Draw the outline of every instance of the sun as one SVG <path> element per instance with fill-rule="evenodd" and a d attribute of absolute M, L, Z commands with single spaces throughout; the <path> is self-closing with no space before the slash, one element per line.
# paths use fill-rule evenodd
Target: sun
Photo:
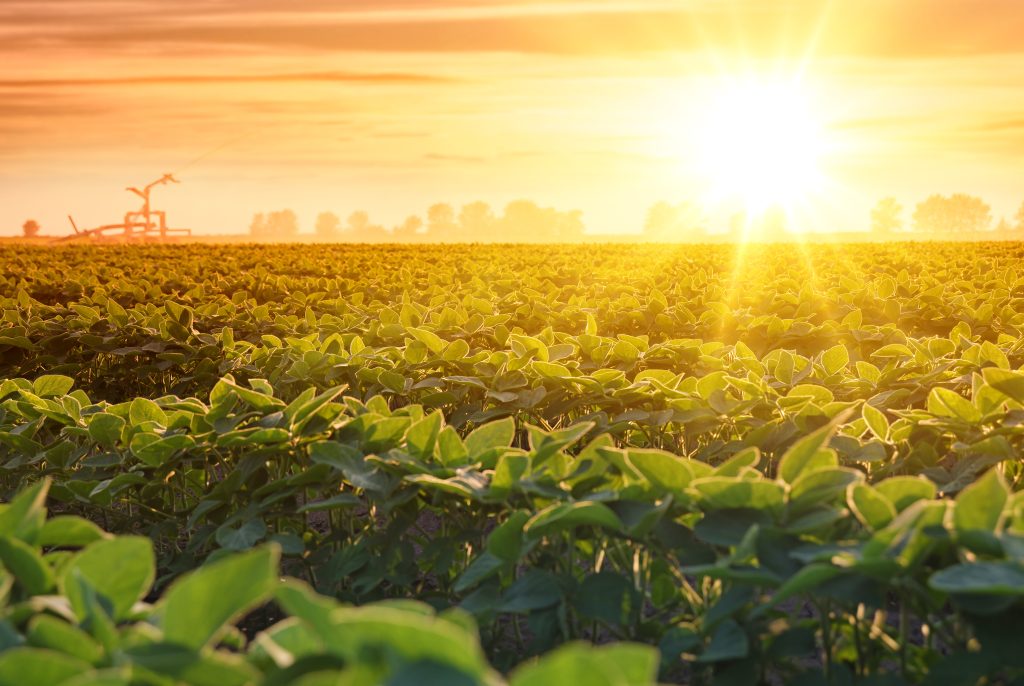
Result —
<path fill-rule="evenodd" d="M 762 78 L 723 79 L 711 90 L 697 124 L 697 170 L 709 185 L 712 197 L 738 204 L 748 213 L 761 214 L 773 208 L 789 209 L 818 190 L 823 180 L 820 161 L 824 148 L 823 132 L 809 95 L 797 81 Z"/>

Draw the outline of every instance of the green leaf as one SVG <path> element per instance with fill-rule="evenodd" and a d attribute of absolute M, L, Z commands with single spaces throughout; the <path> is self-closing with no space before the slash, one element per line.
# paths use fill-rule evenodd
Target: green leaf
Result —
<path fill-rule="evenodd" d="M 980 531 L 995 532 L 1009 496 L 1009 490 L 1000 473 L 998 467 L 989 470 L 986 474 L 964 489 L 957 496 L 953 513 L 954 526 L 958 532 Z"/>
<path fill-rule="evenodd" d="M 133 399 L 129 407 L 129 419 L 132 424 L 136 426 L 145 422 L 154 422 L 159 425 L 165 427 L 167 424 L 167 416 L 163 409 L 153 401 L 142 397 Z"/>
<path fill-rule="evenodd" d="M 264 538 L 267 532 L 267 526 L 261 518 L 247 520 L 238 527 L 227 526 L 223 525 L 217 529 L 215 537 L 217 544 L 228 550 L 236 551 L 247 550 Z"/>
<path fill-rule="evenodd" d="M 531 569 L 517 579 L 502 596 L 500 604 L 497 609 L 502 612 L 523 613 L 550 607 L 560 602 L 563 597 L 563 593 L 553 573 L 540 569 Z"/>
<path fill-rule="evenodd" d="M 423 460 L 427 461 L 433 458 L 434 450 L 442 424 L 443 415 L 439 409 L 411 425 L 406 434 L 406 441 L 410 454 Z"/>
<path fill-rule="evenodd" d="M 883 441 L 887 440 L 889 434 L 890 424 L 884 413 L 873 406 L 869 404 L 865 403 L 862 408 L 862 416 L 871 432 L 879 439 Z"/>
<path fill-rule="evenodd" d="M 749 640 L 743 628 L 733 619 L 726 619 L 717 627 L 711 637 L 710 643 L 698 659 L 698 662 L 709 663 L 745 658 L 749 652 Z"/>
<path fill-rule="evenodd" d="M 627 460 L 653 484 L 670 493 L 681 494 L 690 483 L 693 477 L 693 473 L 689 467 L 687 459 L 662 450 L 630 448 L 627 451 Z"/>
<path fill-rule="evenodd" d="M 877 491 L 893 504 L 897 512 L 901 512 L 915 502 L 919 500 L 930 500 L 936 497 L 936 486 L 926 478 L 918 476 L 896 476 L 884 480 L 874 485 Z"/>
<path fill-rule="evenodd" d="M 862 483 L 856 483 L 851 485 L 847 493 L 847 503 L 853 513 L 862 524 L 872 531 L 877 531 L 887 526 L 895 517 L 897 513 L 895 507 L 889 499 L 876 489 L 869 485 Z"/>
<path fill-rule="evenodd" d="M 44 594 L 51 590 L 55 582 L 53 574 L 49 566 L 37 550 L 33 547 L 16 538 L 0 537 L 0 559 L 5 567 L 15 578 L 27 594 L 32 596 Z"/>
<path fill-rule="evenodd" d="M 614 626 L 619 626 L 625 623 L 632 612 L 637 609 L 638 595 L 631 580 L 615 572 L 606 570 L 601 572 L 587 576 L 574 593 L 572 604 L 577 613 L 582 619 L 602 621 Z"/>
<path fill-rule="evenodd" d="M 413 327 L 407 327 L 406 331 L 418 340 L 425 344 L 430 351 L 436 354 L 440 354 L 446 345 L 445 341 L 433 332 L 425 329 Z"/>
<path fill-rule="evenodd" d="M 0 536 L 8 536 L 17 538 L 30 544 L 34 543 L 45 522 L 46 513 L 45 502 L 50 483 L 49 479 L 43 479 L 19 491 L 7 506 L 0 509 Z"/>
<path fill-rule="evenodd" d="M 822 363 L 827 373 L 830 375 L 834 374 L 843 369 L 847 366 L 850 360 L 849 353 L 845 345 L 839 344 L 826 350 L 822 356 Z"/>
<path fill-rule="evenodd" d="M 487 551 L 504 561 L 511 562 L 517 561 L 523 546 L 523 529 L 530 517 L 529 513 L 523 509 L 511 513 L 506 521 L 494 529 L 489 536 L 486 543 Z"/>
<path fill-rule="evenodd" d="M 84 547 L 96 541 L 111 537 L 92 522 L 76 515 L 60 515 L 47 520 L 39 534 L 38 545 L 46 547 Z"/>
<path fill-rule="evenodd" d="M 1002 369 L 995 367 L 987 367 L 982 370 L 982 375 L 986 383 L 1000 392 L 1019 403 L 1024 403 L 1024 373 Z"/>
<path fill-rule="evenodd" d="M 128 616 L 133 606 L 147 594 L 155 578 L 155 562 L 152 543 L 148 538 L 136 536 L 122 536 L 90 544 L 74 557 L 64 570 L 61 582 L 61 589 L 68 598 L 75 613 L 81 619 L 87 614 L 86 602 L 79 584 L 74 582 L 74 577 L 79 576 L 88 582 L 98 595 L 110 604 L 113 619 L 118 620 Z"/>
<path fill-rule="evenodd" d="M 89 671 L 91 667 L 87 662 L 54 650 L 26 647 L 19 647 L 0 653 L 0 686 L 54 686 L 76 675 Z"/>
<path fill-rule="evenodd" d="M 273 591 L 277 583 L 277 567 L 280 553 L 277 546 L 269 545 L 254 550 L 220 559 L 182 577 L 172 584 L 160 603 L 162 625 L 166 641 L 194 649 L 199 649 L 213 642 L 227 624 L 264 601 Z"/>
<path fill-rule="evenodd" d="M 511 416 L 503 419 L 485 423 L 473 430 L 465 439 L 465 447 L 471 460 L 478 461 L 481 457 L 496 449 L 502 449 L 510 446 L 515 436 L 515 421 Z"/>
<path fill-rule="evenodd" d="M 955 418 L 972 424 L 980 421 L 982 416 L 981 412 L 971 401 L 948 389 L 940 387 L 935 387 L 930 390 L 928 401 L 928 411 L 937 416 Z"/>
<path fill-rule="evenodd" d="M 658 653 L 654 647 L 634 643 L 618 642 L 596 647 L 584 642 L 570 642 L 546 654 L 538 660 L 520 665 L 512 674 L 509 682 L 510 686 L 550 686 L 554 685 L 619 686 L 645 686 L 655 684 L 657 679 Z"/>
<path fill-rule="evenodd" d="M 49 615 L 41 614 L 36 616 L 30 621 L 26 638 L 29 645 L 38 648 L 49 648 L 71 656 L 92 664 L 96 664 L 103 658 L 103 650 L 99 643 L 83 630 L 62 620 Z"/>
<path fill-rule="evenodd" d="M 800 439 L 790 446 L 779 460 L 778 475 L 783 481 L 792 484 L 802 472 L 822 467 L 831 467 L 839 465 L 835 453 L 824 448 L 836 429 L 834 422 Z"/>
<path fill-rule="evenodd" d="M 535 540 L 544 536 L 581 526 L 596 526 L 615 531 L 621 530 L 622 523 L 612 510 L 602 503 L 588 501 L 573 503 L 556 503 L 537 513 L 526 523 L 524 530 L 527 538 Z"/>
<path fill-rule="evenodd" d="M 101 413 L 93 416 L 89 421 L 88 431 L 91 438 L 105 447 L 112 448 L 118 443 L 121 437 L 123 428 L 126 424 L 125 420 L 119 416 L 107 413 Z"/>
<path fill-rule="evenodd" d="M 694 480 L 691 486 L 700 494 L 701 499 L 698 503 L 702 509 L 747 508 L 777 510 L 784 506 L 785 490 L 782 484 L 774 481 L 760 480 L 753 481 L 732 477 L 706 477 Z"/>
<path fill-rule="evenodd" d="M 951 593 L 1024 596 L 1024 568 L 1016 564 L 1008 562 L 976 562 L 958 564 L 939 571 L 931 576 L 928 583 L 931 588 L 939 591 Z"/>
<path fill-rule="evenodd" d="M 49 397 L 62 396 L 68 393 L 74 385 L 74 379 L 61 375 L 44 375 L 35 379 L 32 384 L 34 394 L 41 397 Z"/>

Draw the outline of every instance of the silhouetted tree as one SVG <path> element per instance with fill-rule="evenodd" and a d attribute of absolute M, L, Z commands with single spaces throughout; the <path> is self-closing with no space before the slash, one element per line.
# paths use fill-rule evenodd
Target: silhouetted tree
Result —
<path fill-rule="evenodd" d="M 250 226 L 250 232 L 254 237 L 285 240 L 293 238 L 299 233 L 298 221 L 294 212 L 289 209 L 265 213 L 259 213 L 255 215 Z"/>
<path fill-rule="evenodd" d="M 686 201 L 674 205 L 667 202 L 661 201 L 652 206 L 648 212 L 643 231 L 646 237 L 663 240 L 677 240 L 695 232 L 706 233 L 706 219 L 700 207 L 693 203 Z"/>
<path fill-rule="evenodd" d="M 760 226 L 760 234 L 766 240 L 782 240 L 788 234 L 788 221 L 786 213 L 781 207 L 774 206 L 767 209 L 761 219 Z"/>
<path fill-rule="evenodd" d="M 341 223 L 340 219 L 336 214 L 329 212 L 323 212 L 318 215 L 315 226 L 315 231 L 318 236 L 322 238 L 336 238 L 339 236 Z"/>
<path fill-rule="evenodd" d="M 366 231 L 370 225 L 370 218 L 366 211 L 359 210 L 350 214 L 346 220 L 346 231 L 352 232 L 358 234 Z"/>
<path fill-rule="evenodd" d="M 40 226 L 37 221 L 30 219 L 25 222 L 22 227 L 24 237 L 31 238 L 37 236 L 40 230 Z"/>
<path fill-rule="evenodd" d="M 295 236 L 299 233 L 299 227 L 297 218 L 294 212 L 289 209 L 269 213 L 267 220 L 267 232 L 269 237 L 274 238 L 291 238 Z"/>
<path fill-rule="evenodd" d="M 416 240 L 421 237 L 421 230 L 423 226 L 423 220 L 418 216 L 414 215 L 410 215 L 399 225 L 394 228 L 392 232 L 392 236 L 393 240 L 408 241 Z"/>
<path fill-rule="evenodd" d="M 940 195 L 933 195 L 917 205 L 913 216 L 916 229 L 928 232 L 951 233 L 980 232 L 988 229 L 991 223 L 991 208 L 980 198 L 961 193 L 957 193 L 947 197 Z"/>
<path fill-rule="evenodd" d="M 262 213 L 256 213 L 254 215 L 249 228 L 250 234 L 254 236 L 264 236 L 266 233 L 266 216 Z"/>
<path fill-rule="evenodd" d="M 443 240 L 450 237 L 457 228 L 454 210 L 450 204 L 444 203 L 438 203 L 429 207 L 427 213 L 427 233 L 436 239 Z"/>
<path fill-rule="evenodd" d="M 886 234 L 895 232 L 899 230 L 903 227 L 903 221 L 902 217 L 903 207 L 894 197 L 885 197 L 878 201 L 871 211 L 871 230 L 876 233 Z"/>
<path fill-rule="evenodd" d="M 492 239 L 498 220 L 488 203 L 477 201 L 464 205 L 460 210 L 458 219 L 459 231 L 459 238 L 463 240 L 476 241 Z"/>
<path fill-rule="evenodd" d="M 552 208 L 543 208 L 529 200 L 515 200 L 506 205 L 502 218 L 496 223 L 500 233 L 500 239 L 504 241 L 573 241 L 582 238 L 584 231 L 581 211 L 561 212 Z"/>

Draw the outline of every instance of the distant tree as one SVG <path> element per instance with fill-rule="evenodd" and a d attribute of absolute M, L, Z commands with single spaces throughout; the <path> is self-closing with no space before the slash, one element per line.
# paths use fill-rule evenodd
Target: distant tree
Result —
<path fill-rule="evenodd" d="M 22 227 L 24 237 L 31 238 L 37 236 L 40 230 L 40 226 L 37 221 L 30 219 L 25 222 Z"/>
<path fill-rule="evenodd" d="M 427 213 L 427 233 L 436 239 L 444 240 L 446 238 L 450 239 L 457 227 L 454 209 L 450 204 L 444 203 L 438 203 L 429 207 Z"/>
<path fill-rule="evenodd" d="M 957 193 L 947 197 L 940 195 L 933 195 L 917 205 L 913 216 L 915 227 L 919 231 L 945 233 L 969 233 L 987 230 L 991 223 L 991 208 L 980 198 L 961 193 Z"/>
<path fill-rule="evenodd" d="M 299 232 L 299 227 L 296 214 L 289 209 L 273 212 L 267 216 L 266 225 L 267 236 L 275 239 L 282 238 L 280 239 L 294 238 Z"/>
<path fill-rule="evenodd" d="M 761 219 L 760 226 L 760 234 L 766 240 L 780 240 L 784 238 L 788 232 L 788 227 L 787 216 L 785 212 L 781 207 L 774 206 L 767 209 Z"/>
<path fill-rule="evenodd" d="M 894 197 L 885 197 L 878 201 L 878 202 L 871 211 L 871 230 L 876 233 L 887 234 L 895 232 L 901 229 L 904 223 L 902 217 L 903 207 Z"/>
<path fill-rule="evenodd" d="M 488 203 L 477 201 L 464 205 L 458 215 L 459 237 L 464 240 L 474 241 L 487 240 L 491 238 L 497 225 L 498 220 Z"/>
<path fill-rule="evenodd" d="M 335 238 L 339 235 L 341 223 L 340 219 L 336 214 L 329 212 L 323 212 L 318 215 L 315 226 L 315 231 L 318 236 L 322 238 Z"/>
<path fill-rule="evenodd" d="M 995 229 L 995 231 L 1002 233 L 1008 232 L 1012 231 L 1014 227 L 1008 222 L 1005 216 L 1001 217 Z"/>
<path fill-rule="evenodd" d="M 699 206 L 686 200 L 675 205 L 662 201 L 652 206 L 648 212 L 644 227 L 644 235 L 650 238 L 665 240 L 677 240 L 697 232 L 706 233 L 706 219 L 703 212 Z"/>
<path fill-rule="evenodd" d="M 400 241 L 411 241 L 416 240 L 422 235 L 421 230 L 423 226 L 423 220 L 418 216 L 414 215 L 410 215 L 399 225 L 392 230 L 392 239 Z"/>
<path fill-rule="evenodd" d="M 365 232 L 370 227 L 370 219 L 368 213 L 365 211 L 359 210 L 350 214 L 346 220 L 346 231 L 357 233 Z"/>
<path fill-rule="evenodd" d="M 250 226 L 250 234 L 254 236 L 262 236 L 266 235 L 267 227 L 266 218 L 263 213 L 256 213 L 253 217 Z"/>
<path fill-rule="evenodd" d="M 1014 217 L 1015 221 L 1015 226 L 1016 230 L 1020 230 L 1024 231 L 1024 204 L 1023 202 Z"/>
<path fill-rule="evenodd" d="M 552 208 L 544 208 L 529 200 L 515 200 L 506 205 L 503 215 L 497 224 L 501 239 L 507 241 L 548 242 L 552 241 L 567 242 L 581 239 L 585 232 L 581 211 L 562 212 Z"/>
<path fill-rule="evenodd" d="M 648 211 L 643 229 L 644 234 L 649 235 L 663 235 L 673 230 L 675 223 L 676 215 L 676 211 L 673 205 L 665 201 L 659 201 L 650 207 Z"/>
<path fill-rule="evenodd" d="M 277 240 L 285 240 L 293 238 L 299 233 L 298 221 L 294 212 L 289 209 L 265 213 L 259 213 L 254 216 L 250 228 L 250 233 L 255 237 Z"/>

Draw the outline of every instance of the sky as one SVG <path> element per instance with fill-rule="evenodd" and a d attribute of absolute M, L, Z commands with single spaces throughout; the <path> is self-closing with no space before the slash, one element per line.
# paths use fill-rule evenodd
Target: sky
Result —
<path fill-rule="evenodd" d="M 867 228 L 870 208 L 879 197 L 893 195 L 909 208 L 931 193 L 971 192 L 987 199 L 996 217 L 1012 217 L 1024 199 L 1024 1 L 933 0 L 349 0 L 345 2 L 261 0 L 0 0 L 0 234 L 16 235 L 25 219 L 35 218 L 49 234 L 66 233 L 68 213 L 82 227 L 114 222 L 139 203 L 123 189 L 174 172 L 182 184 L 155 190 L 153 203 L 166 209 L 172 224 L 204 233 L 244 233 L 254 212 L 292 208 L 310 231 L 318 212 L 368 210 L 374 220 L 390 226 L 440 200 L 458 205 L 481 198 L 498 208 L 519 197 L 582 214 L 590 232 L 638 232 L 652 203 L 691 201 L 706 207 L 711 223 L 724 223 L 751 183 L 777 190 L 802 231 L 849 231 Z M 803 128 L 813 128 L 814 183 L 787 174 L 808 145 Z M 780 120 L 798 110 L 808 125 L 778 131 L 758 123 L 777 107 Z M 730 142 L 751 140 L 783 140 L 757 161 Z M 739 82 L 752 97 L 729 99 Z"/>

